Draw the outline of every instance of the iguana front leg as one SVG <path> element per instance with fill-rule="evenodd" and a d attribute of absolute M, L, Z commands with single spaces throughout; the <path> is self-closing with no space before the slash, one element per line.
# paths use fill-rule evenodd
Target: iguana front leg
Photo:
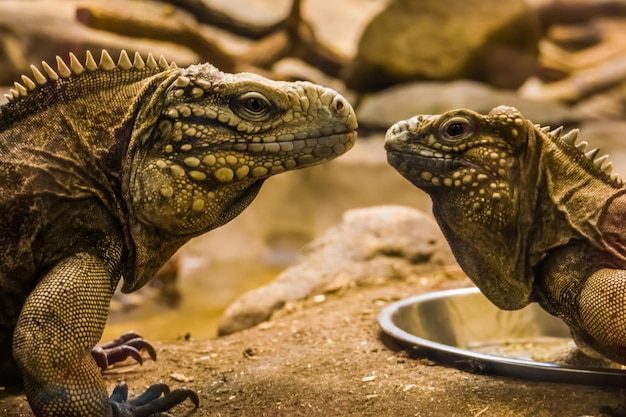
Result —
<path fill-rule="evenodd" d="M 603 258 L 602 253 L 588 248 L 585 244 L 572 243 L 554 250 L 550 253 L 539 269 L 536 287 L 536 295 L 543 308 L 560 318 L 568 325 L 577 344 L 584 353 L 588 353 L 590 348 L 606 358 L 622 364 L 626 364 L 626 270 L 596 267 Z"/>
<path fill-rule="evenodd" d="M 601 253 L 579 242 L 573 242 L 568 245 L 553 250 L 538 269 L 537 298 L 543 308 L 560 318 L 568 325 L 578 348 L 587 355 L 596 358 L 598 354 L 613 361 L 626 364 L 626 270 L 608 268 L 596 269 L 599 262 L 604 259 Z M 626 405 L 601 407 L 601 412 L 612 417 L 626 417 Z"/>
<path fill-rule="evenodd" d="M 13 354 L 22 372 L 26 394 L 36 416 L 49 417 L 126 416 L 144 416 L 171 408 L 175 404 L 195 395 L 186 391 L 170 401 L 159 398 L 164 389 L 137 402 L 125 402 L 125 396 L 116 395 L 110 400 L 99 368 L 90 352 L 101 336 L 106 320 L 110 299 L 114 290 L 108 269 L 101 259 L 91 254 L 79 253 L 62 260 L 45 275 L 31 293 L 23 307 L 14 333 L 13 344 Z M 145 405 L 156 399 L 160 402 L 151 407 Z"/>
<path fill-rule="evenodd" d="M 581 340 L 589 346 L 609 359 L 622 364 L 626 364 L 626 270 L 603 268 L 591 274 L 581 287 L 578 301 L 579 329 L 573 330 Z"/>
<path fill-rule="evenodd" d="M 23 307 L 14 333 L 13 354 L 22 372 L 26 394 L 36 416 L 112 416 L 106 388 L 99 369 L 91 354 L 91 349 L 98 342 L 105 324 L 112 291 L 110 276 L 104 263 L 98 258 L 90 254 L 80 253 L 62 260 L 44 276 L 29 296 Z"/>

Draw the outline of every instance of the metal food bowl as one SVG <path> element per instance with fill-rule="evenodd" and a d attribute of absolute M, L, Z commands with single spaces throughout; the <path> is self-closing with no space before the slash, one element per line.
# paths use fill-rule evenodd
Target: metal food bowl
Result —
<path fill-rule="evenodd" d="M 560 320 L 550 315 L 535 303 L 516 311 L 503 311 L 492 304 L 475 287 L 426 294 L 405 299 L 390 305 L 381 312 L 378 319 L 384 333 L 392 338 L 401 346 L 410 350 L 410 356 L 425 357 L 442 364 L 471 372 L 551 382 L 573 383 L 616 386 L 626 384 L 626 371 L 614 368 L 573 366 L 554 363 L 550 358 L 573 347 L 568 327 Z"/>

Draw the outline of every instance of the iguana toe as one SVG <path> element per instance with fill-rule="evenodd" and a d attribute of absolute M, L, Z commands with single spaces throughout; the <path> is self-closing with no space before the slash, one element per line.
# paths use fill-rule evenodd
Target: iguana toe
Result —
<path fill-rule="evenodd" d="M 133 332 L 127 332 L 114 340 L 94 347 L 91 352 L 97 364 L 103 371 L 113 364 L 121 362 L 131 357 L 140 364 L 144 363 L 141 354 L 142 351 L 146 351 L 152 360 L 156 360 L 156 351 L 153 346 L 139 335 Z"/>
<path fill-rule="evenodd" d="M 120 383 L 113 391 L 110 400 L 114 417 L 137 417 L 160 416 L 169 416 L 166 412 L 175 406 L 189 398 L 197 408 L 199 404 L 199 399 L 197 395 L 194 391 L 187 389 L 177 389 L 170 392 L 169 387 L 164 384 L 155 384 L 149 387 L 144 393 L 133 399 L 127 401 L 128 391 L 128 386 L 124 383 Z"/>

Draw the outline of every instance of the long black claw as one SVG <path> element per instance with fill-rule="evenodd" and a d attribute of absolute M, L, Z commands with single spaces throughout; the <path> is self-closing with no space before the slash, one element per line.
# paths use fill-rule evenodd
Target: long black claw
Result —
<path fill-rule="evenodd" d="M 153 346 L 137 333 L 131 331 L 124 334 L 112 341 L 103 344 L 99 346 L 105 350 L 115 349 L 116 348 L 125 346 L 129 346 L 134 348 L 138 351 L 146 351 L 149 355 L 152 360 L 156 360 L 156 351 Z"/>
<path fill-rule="evenodd" d="M 146 341 L 139 335 L 133 332 L 128 332 L 114 340 L 100 345 L 93 348 L 91 353 L 97 364 L 102 370 L 106 370 L 110 365 L 121 362 L 130 357 L 136 360 L 140 364 L 144 363 L 141 355 L 141 351 L 146 351 L 152 360 L 156 360 L 156 351 L 152 345 Z"/>
<path fill-rule="evenodd" d="M 154 401 L 160 398 L 164 394 L 166 395 L 170 394 L 170 390 L 167 385 L 162 383 L 158 383 L 150 386 L 144 393 L 133 399 L 128 402 L 134 406 L 142 406 Z"/>
<path fill-rule="evenodd" d="M 138 411 L 138 415 L 145 416 L 151 415 L 155 413 L 167 411 L 189 398 L 197 408 L 199 404 L 199 398 L 195 392 L 187 389 L 177 389 L 167 394 L 146 404 L 134 407 L 137 413 Z"/>
<path fill-rule="evenodd" d="M 128 397 L 128 387 L 125 382 L 120 382 L 114 389 L 111 395 L 110 400 L 113 402 L 121 403 L 126 401 Z"/>
<path fill-rule="evenodd" d="M 167 411 L 189 398 L 197 408 L 199 404 L 199 399 L 197 395 L 194 391 L 187 389 L 177 389 L 171 392 L 166 384 L 155 384 L 151 386 L 141 395 L 131 400 L 125 401 L 125 395 L 127 391 L 126 385 L 122 383 L 115 388 L 111 397 L 111 403 L 114 417 L 127 417 L 168 416 Z"/>

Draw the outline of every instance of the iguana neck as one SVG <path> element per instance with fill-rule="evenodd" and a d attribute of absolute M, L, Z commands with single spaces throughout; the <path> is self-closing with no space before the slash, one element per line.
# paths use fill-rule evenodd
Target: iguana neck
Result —
<path fill-rule="evenodd" d="M 174 77 L 175 69 L 162 62 L 158 63 L 150 56 L 146 63 L 137 56 L 133 65 L 124 51 L 120 57 L 119 63 L 115 64 L 105 50 L 98 66 L 89 52 L 84 67 L 72 53 L 69 68 L 61 59 L 57 59 L 58 69 L 54 70 L 43 62 L 45 75 L 36 68 L 32 66 L 35 81 L 23 76 L 24 85 L 16 83 L 16 87 L 8 97 L 10 102 L 0 108 L 0 134 L 4 133 L 2 146 L 8 148 L 7 153 L 15 152 L 31 154 L 31 161 L 40 161 L 47 166 L 53 161 L 82 165 L 89 171 L 99 168 L 99 172 L 109 176 L 120 173 L 126 152 L 130 145 L 131 133 L 136 125 L 145 126 L 144 120 L 136 118 L 143 116 L 147 118 L 157 113 L 159 109 L 150 109 L 149 113 L 139 114 L 144 106 L 139 103 L 152 102 L 157 88 L 165 83 L 168 78 Z M 33 131 L 47 132 L 39 135 L 27 134 Z M 106 182 L 97 185 L 108 188 Z"/>
<path fill-rule="evenodd" d="M 132 97 L 141 86 L 149 82 L 152 77 L 163 77 L 176 68 L 175 64 L 168 64 L 162 57 L 158 62 L 151 56 L 144 62 L 138 54 L 132 63 L 126 52 L 122 52 L 119 62 L 115 63 L 107 52 L 103 50 L 99 65 L 88 51 L 85 65 L 81 64 L 74 54 L 70 54 L 70 62 L 69 66 L 58 56 L 56 70 L 46 63 L 42 63 L 44 71 L 42 72 L 32 65 L 33 77 L 22 76 L 23 84 L 15 83 L 15 87 L 7 96 L 9 103 L 0 108 L 0 132 L 51 108 L 65 107 L 77 110 L 82 125 L 92 127 L 96 125 L 107 125 L 103 120 L 106 115 L 113 115 L 114 118 L 106 120 L 110 124 L 112 120 L 120 120 L 120 110 L 132 104 Z M 95 120 L 89 118 L 90 106 L 81 108 L 80 104 L 99 98 L 108 99 L 99 103 L 98 114 L 103 115 Z"/>
<path fill-rule="evenodd" d="M 524 188 L 537 194 L 534 223 L 536 228 L 533 241 L 530 246 L 531 250 L 530 260 L 544 257 L 546 252 L 575 240 L 584 240 L 593 244 L 599 249 L 614 252 L 606 243 L 599 225 L 608 201 L 623 190 L 617 182 L 613 181 L 601 170 L 593 164 L 593 159 L 586 157 L 584 153 L 558 139 L 529 128 L 529 132 L 538 132 L 529 136 L 529 146 L 534 141 L 538 150 L 538 171 L 537 184 L 533 186 L 530 184 Z"/>

